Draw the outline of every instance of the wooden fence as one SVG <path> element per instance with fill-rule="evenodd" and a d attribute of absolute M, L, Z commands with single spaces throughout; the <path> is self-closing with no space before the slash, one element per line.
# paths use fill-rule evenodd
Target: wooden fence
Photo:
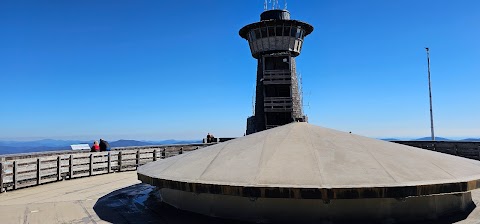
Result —
<path fill-rule="evenodd" d="M 480 142 L 453 141 L 392 141 L 397 143 L 411 146 L 439 152 L 454 155 L 471 159 L 480 160 Z"/>
<path fill-rule="evenodd" d="M 181 147 L 141 147 L 134 149 L 128 149 L 105 152 L 77 152 L 69 154 L 60 153 L 56 155 L 48 154 L 44 155 L 40 154 L 36 154 L 36 156 L 25 156 L 7 159 L 3 158 L 0 162 L 0 193 L 8 190 L 12 190 L 58 181 L 76 178 L 122 171 L 136 170 L 137 167 L 150 162 L 184 153 L 190 151 L 206 146 L 206 145 L 199 146 L 198 145 L 185 145 Z"/>

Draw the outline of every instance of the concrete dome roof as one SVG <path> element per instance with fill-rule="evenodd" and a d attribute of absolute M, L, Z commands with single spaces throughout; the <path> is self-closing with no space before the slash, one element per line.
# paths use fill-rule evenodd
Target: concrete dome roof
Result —
<path fill-rule="evenodd" d="M 268 197 L 269 193 L 259 189 L 276 189 L 269 194 L 273 197 L 302 198 L 308 197 L 328 199 L 335 198 L 359 198 L 402 197 L 467 191 L 480 187 L 480 161 L 468 159 L 375 139 L 316 126 L 306 123 L 292 123 L 211 146 L 188 153 L 147 164 L 138 168 L 139 179 L 157 186 L 195 192 L 204 192 L 248 196 Z M 311 193 L 300 192 L 301 196 L 295 195 L 294 189 L 307 189 Z M 251 189 L 246 192 L 244 188 Z"/>

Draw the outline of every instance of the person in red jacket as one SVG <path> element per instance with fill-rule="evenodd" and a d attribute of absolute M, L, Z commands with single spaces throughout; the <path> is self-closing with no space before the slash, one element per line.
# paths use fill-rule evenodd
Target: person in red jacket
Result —
<path fill-rule="evenodd" d="M 99 152 L 100 151 L 100 147 L 97 141 L 94 141 L 94 143 L 91 148 L 91 152 Z"/>

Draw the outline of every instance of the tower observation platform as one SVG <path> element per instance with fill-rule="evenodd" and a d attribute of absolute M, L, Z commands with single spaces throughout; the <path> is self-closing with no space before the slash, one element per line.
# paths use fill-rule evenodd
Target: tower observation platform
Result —
<path fill-rule="evenodd" d="M 239 32 L 240 36 L 248 41 L 252 56 L 258 60 L 256 81 L 255 114 L 247 119 L 247 129 L 246 134 L 249 134 L 287 124 L 293 121 L 308 121 L 307 117 L 303 114 L 302 107 L 298 76 L 296 72 L 296 64 L 295 59 L 301 52 L 305 37 L 313 31 L 313 26 L 307 23 L 296 20 L 290 20 L 290 11 L 275 9 L 262 12 L 260 18 L 260 22 L 253 23 L 241 28 Z"/>

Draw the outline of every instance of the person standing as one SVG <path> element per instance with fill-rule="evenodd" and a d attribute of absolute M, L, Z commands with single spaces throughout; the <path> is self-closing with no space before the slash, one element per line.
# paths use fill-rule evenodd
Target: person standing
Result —
<path fill-rule="evenodd" d="M 100 145 L 99 143 L 100 149 L 100 151 L 109 151 L 111 150 L 110 146 L 108 142 L 102 139 L 100 139 Z"/>
<path fill-rule="evenodd" d="M 207 139 L 207 143 L 211 143 L 211 135 L 209 132 L 206 137 Z"/>

